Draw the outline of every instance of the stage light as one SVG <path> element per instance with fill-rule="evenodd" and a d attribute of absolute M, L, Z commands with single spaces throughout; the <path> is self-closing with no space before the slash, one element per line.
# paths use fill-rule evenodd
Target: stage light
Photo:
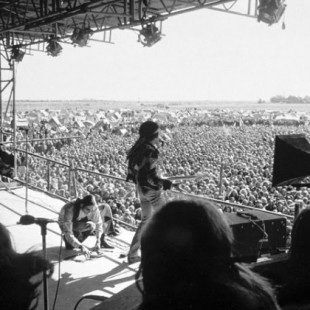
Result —
<path fill-rule="evenodd" d="M 11 52 L 11 60 L 14 60 L 16 62 L 20 62 L 22 61 L 25 54 L 25 52 L 21 50 L 18 46 L 13 46 Z"/>
<path fill-rule="evenodd" d="M 54 57 L 59 56 L 62 50 L 62 49 L 61 45 L 57 42 L 57 39 L 53 38 L 48 41 L 49 42 L 46 48 L 47 54 Z"/>
<path fill-rule="evenodd" d="M 258 16 L 257 18 L 259 22 L 261 21 L 270 25 L 271 25 L 278 22 L 281 18 L 286 8 L 285 0 L 260 0 L 260 2 L 258 8 Z"/>
<path fill-rule="evenodd" d="M 85 28 L 83 29 L 79 28 L 75 28 L 71 37 L 73 44 L 77 44 L 78 46 L 82 47 L 86 46 L 90 36 L 92 35 L 93 31 L 89 28 Z"/>
<path fill-rule="evenodd" d="M 152 23 L 150 24 L 145 25 L 147 26 L 143 26 L 142 30 L 140 32 L 138 41 L 142 43 L 142 45 L 149 47 L 153 46 L 156 43 L 161 40 L 161 31 L 155 26 L 156 25 Z"/>

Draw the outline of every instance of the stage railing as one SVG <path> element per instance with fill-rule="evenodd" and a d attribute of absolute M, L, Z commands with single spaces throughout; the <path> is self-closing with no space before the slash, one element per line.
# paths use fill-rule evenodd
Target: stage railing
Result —
<path fill-rule="evenodd" d="M 127 194 L 134 192 L 135 194 L 135 189 L 134 184 L 126 182 L 124 178 L 101 173 L 96 171 L 92 171 L 87 169 L 75 167 L 71 164 L 61 162 L 33 153 L 20 149 L 16 149 L 17 152 L 26 153 L 37 160 L 46 161 L 46 164 L 40 166 L 46 167 L 45 176 L 45 180 L 40 177 L 37 181 L 32 178 L 28 178 L 29 182 L 28 185 L 31 187 L 54 196 L 54 197 L 68 201 L 84 195 L 88 193 L 87 189 L 82 187 L 82 186 L 76 179 L 76 173 L 80 171 L 80 177 L 83 178 L 90 174 L 101 177 L 101 181 L 108 179 L 126 183 L 126 187 L 131 189 Z M 228 207 L 235 210 L 257 210 L 257 208 L 246 206 L 239 204 L 228 202 L 213 198 L 191 194 L 183 191 L 171 190 L 164 193 L 167 201 L 174 199 L 198 199 L 211 202 L 223 210 Z M 61 186 L 64 187 L 56 192 L 51 191 L 52 186 L 51 181 L 51 175 L 53 168 L 57 165 L 62 166 L 65 170 L 62 174 L 68 177 L 64 178 L 68 181 Z M 295 217 L 287 214 L 258 209 L 261 211 L 267 213 L 285 216 L 288 220 L 292 221 Z M 26 168 L 28 173 L 37 174 L 33 163 Z M 18 179 L 22 184 L 27 185 L 27 176 L 24 176 L 24 179 L 18 175 Z M 135 226 L 129 224 L 121 221 L 118 219 L 114 219 L 131 229 L 135 229 Z"/>

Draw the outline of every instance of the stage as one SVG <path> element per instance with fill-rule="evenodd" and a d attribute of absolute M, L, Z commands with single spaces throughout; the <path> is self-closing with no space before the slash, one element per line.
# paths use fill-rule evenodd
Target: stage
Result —
<path fill-rule="evenodd" d="M 46 245 L 47 243 L 47 258 L 55 263 L 55 270 L 52 278 L 48 279 L 48 289 L 49 309 L 53 309 L 53 305 L 59 277 L 60 275 L 60 280 L 55 309 L 73 309 L 81 297 L 88 295 L 96 295 L 108 298 L 125 289 L 135 282 L 134 276 L 138 267 L 139 263 L 128 265 L 126 258 L 120 258 L 121 254 L 126 254 L 134 233 L 120 227 L 120 234 L 116 237 L 107 237 L 108 242 L 116 248 L 112 250 L 102 249 L 102 255 L 86 260 L 83 255 L 76 255 L 80 252 L 65 250 L 64 245 L 60 254 L 61 237 L 59 228 L 57 223 L 51 223 L 47 225 Z M 21 216 L 26 214 L 26 207 L 28 210 L 28 214 L 36 217 L 40 217 L 52 219 L 57 219 L 59 210 L 65 203 L 65 201 L 53 198 L 41 192 L 28 189 L 28 202 L 26 206 L 26 191 L 25 187 L 20 187 L 9 191 L 2 189 L 0 192 L 0 222 L 4 224 L 9 230 L 12 235 L 17 252 L 24 252 L 29 250 L 40 251 L 42 255 L 42 239 L 40 226 L 35 224 L 25 226 L 17 224 Z M 101 301 L 89 299 L 84 299 L 77 307 L 78 310 L 83 310 L 90 309 L 101 303 Z M 40 286 L 41 294 L 39 300 L 39 304 L 37 309 L 44 310 L 43 286 Z M 85 242 L 86 245 L 93 246 L 95 242 L 95 237 L 89 237 Z"/>

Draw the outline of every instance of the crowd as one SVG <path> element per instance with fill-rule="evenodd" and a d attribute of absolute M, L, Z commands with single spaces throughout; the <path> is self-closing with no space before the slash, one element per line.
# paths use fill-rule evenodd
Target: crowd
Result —
<path fill-rule="evenodd" d="M 187 121 L 177 125 L 172 123 L 166 122 L 160 125 L 166 141 L 160 150 L 160 164 L 161 174 L 165 177 L 203 175 L 202 179 L 182 181 L 178 189 L 185 193 L 214 198 L 238 204 L 293 215 L 296 201 L 306 207 L 310 204 L 310 190 L 306 187 L 298 189 L 288 186 L 273 188 L 271 184 L 273 166 L 274 146 L 275 136 L 281 134 L 303 133 L 308 135 L 310 131 L 308 126 L 302 125 L 298 126 L 257 124 L 251 125 L 212 127 L 204 123 Z M 133 224 L 140 218 L 139 202 L 132 184 L 124 182 L 127 170 L 126 152 L 137 137 L 137 129 L 140 123 L 136 121 L 129 124 L 118 125 L 127 130 L 127 135 L 116 134 L 114 128 L 95 128 L 91 129 L 87 128 L 77 131 L 72 130 L 60 136 L 78 136 L 78 138 L 46 141 L 29 143 L 27 150 L 56 161 L 49 164 L 50 183 L 48 177 L 47 161 L 33 156 L 28 156 L 29 172 L 29 182 L 40 188 L 47 189 L 48 185 L 51 192 L 67 198 L 75 196 L 74 192 L 69 190 L 69 164 L 71 169 L 79 168 L 112 176 L 120 179 L 112 179 L 99 175 L 86 173 L 77 169 L 75 173 L 75 190 L 78 197 L 88 194 L 94 194 L 98 203 L 105 201 L 111 206 L 113 215 Z M 36 138 L 40 137 L 53 138 L 59 137 L 59 133 L 51 134 L 48 129 L 37 133 L 34 128 L 32 136 Z M 25 179 L 25 154 L 20 154 L 19 178 Z M 21 143 L 20 148 L 25 149 L 25 143 Z M 55 162 L 60 162 L 66 165 L 61 165 Z"/>

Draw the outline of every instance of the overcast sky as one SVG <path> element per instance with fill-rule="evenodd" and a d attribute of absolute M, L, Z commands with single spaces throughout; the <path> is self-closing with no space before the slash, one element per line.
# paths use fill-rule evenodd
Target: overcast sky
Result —
<path fill-rule="evenodd" d="M 145 100 L 252 100 L 256 101 L 260 98 L 267 100 L 278 94 L 286 96 L 291 95 L 303 96 L 310 95 L 310 0 L 287 0 L 287 9 L 285 15 L 286 30 L 282 30 L 282 21 L 270 27 L 263 23 L 259 23 L 254 19 L 205 9 L 170 18 L 163 23 L 164 38 L 151 48 L 143 47 L 137 40 L 137 33 L 130 30 L 117 30 L 112 33 L 112 41 L 116 44 L 109 44 L 90 42 L 90 47 L 81 48 L 63 44 L 63 53 L 58 57 L 51 57 L 44 53 L 36 53 L 32 56 L 25 56 L 23 61 L 17 65 L 16 99 L 62 99 Z"/>

